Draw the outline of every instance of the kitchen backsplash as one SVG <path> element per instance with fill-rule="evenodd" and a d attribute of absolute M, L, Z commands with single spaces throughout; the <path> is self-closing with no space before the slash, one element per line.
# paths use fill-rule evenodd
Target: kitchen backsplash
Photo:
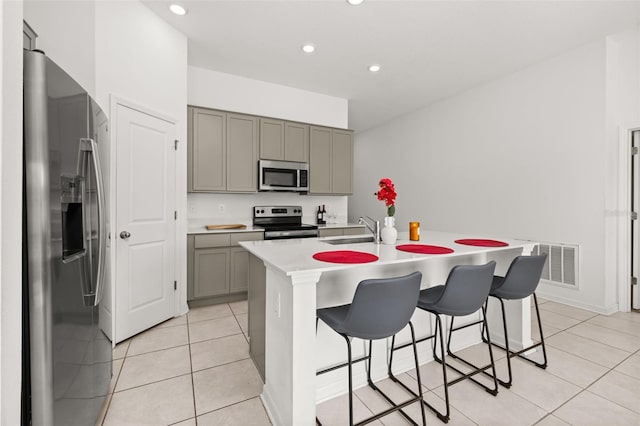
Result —
<path fill-rule="evenodd" d="M 260 192 L 253 194 L 209 194 L 191 193 L 187 194 L 188 214 L 188 220 L 195 220 L 205 219 L 221 223 L 232 222 L 250 223 L 252 219 L 252 207 L 260 205 L 300 205 L 303 209 L 303 222 L 314 224 L 316 211 L 318 206 L 324 204 L 328 215 L 338 223 L 346 223 L 348 214 L 348 196 L 316 196 L 271 192 Z"/>

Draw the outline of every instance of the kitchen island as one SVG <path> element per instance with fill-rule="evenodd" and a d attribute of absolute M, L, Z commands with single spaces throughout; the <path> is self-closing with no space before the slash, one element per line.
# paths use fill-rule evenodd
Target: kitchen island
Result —
<path fill-rule="evenodd" d="M 418 243 L 447 247 L 455 251 L 445 254 L 416 254 L 397 250 L 396 245 L 411 243 L 403 232 L 395 246 L 367 243 L 329 245 L 330 238 L 320 239 L 316 238 L 241 242 L 240 244 L 254 256 L 253 269 L 258 262 L 263 269 L 262 278 L 263 291 L 262 306 L 256 307 L 249 299 L 249 322 L 257 316 L 264 316 L 264 372 L 265 384 L 261 397 L 274 425 L 314 425 L 316 403 L 347 392 L 347 373 L 343 368 L 316 378 L 316 369 L 342 363 L 346 358 L 346 348 L 343 339 L 323 324 L 319 325 L 316 333 L 316 309 L 350 303 L 358 283 L 364 279 L 398 276 L 417 271 L 423 272 L 422 288 L 444 283 L 451 267 L 458 264 L 482 264 L 492 260 L 497 261 L 496 274 L 505 273 L 512 259 L 519 254 L 530 254 L 535 246 L 534 242 L 506 239 L 499 239 L 509 245 L 501 247 L 481 247 L 456 244 L 456 240 L 473 236 L 429 231 L 424 231 Z M 511 344 L 515 348 L 530 344 L 530 310 L 529 299 L 510 303 L 508 307 Z M 375 254 L 379 259 L 373 263 L 353 264 L 326 263 L 312 258 L 315 253 L 336 250 L 351 250 Z M 386 362 L 390 344 L 389 339 L 373 342 L 372 379 L 376 381 L 386 377 Z M 479 328 L 471 327 L 459 333 L 452 345 L 454 350 L 472 345 L 480 341 Z M 413 318 L 417 336 L 431 335 L 432 321 L 428 314 L 417 310 Z M 410 349 L 394 354 L 394 372 L 406 371 L 414 367 Z M 354 367 L 354 389 L 367 383 L 363 362 Z M 488 315 L 493 338 L 499 342 L 502 336 L 501 327 L 491 327 L 492 318 L 498 316 L 496 311 Z M 432 361 L 430 347 L 420 346 L 419 355 L 421 363 Z M 364 353 L 365 344 L 354 339 L 354 358 Z M 397 338 L 398 345 L 409 340 L 408 331 L 404 330 Z"/>

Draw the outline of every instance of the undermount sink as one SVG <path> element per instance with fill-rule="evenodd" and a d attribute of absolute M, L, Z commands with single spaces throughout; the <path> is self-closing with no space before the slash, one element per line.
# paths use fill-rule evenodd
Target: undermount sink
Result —
<path fill-rule="evenodd" d="M 358 243 L 370 243 L 375 241 L 372 235 L 367 236 L 362 236 L 354 237 L 342 238 L 323 240 L 322 242 L 333 245 L 353 244 Z"/>

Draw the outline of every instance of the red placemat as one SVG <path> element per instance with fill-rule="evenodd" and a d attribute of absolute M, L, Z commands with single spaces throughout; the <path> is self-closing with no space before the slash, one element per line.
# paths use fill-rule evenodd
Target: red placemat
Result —
<path fill-rule="evenodd" d="M 446 254 L 454 252 L 454 250 L 446 247 L 430 245 L 420 244 L 405 244 L 396 246 L 396 249 L 399 250 L 413 253 L 428 254 Z"/>
<path fill-rule="evenodd" d="M 346 250 L 337 251 L 319 252 L 313 255 L 314 259 L 326 262 L 335 263 L 351 264 L 360 263 L 368 263 L 378 261 L 378 256 L 374 255 L 370 253 Z"/>
<path fill-rule="evenodd" d="M 455 241 L 455 243 L 472 246 L 493 247 L 501 247 L 508 246 L 508 243 L 496 240 L 486 239 L 460 239 Z"/>

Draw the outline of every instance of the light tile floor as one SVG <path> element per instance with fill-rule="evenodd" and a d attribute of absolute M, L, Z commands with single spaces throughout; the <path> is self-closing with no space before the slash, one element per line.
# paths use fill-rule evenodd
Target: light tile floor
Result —
<path fill-rule="evenodd" d="M 247 305 L 245 301 L 192 309 L 187 315 L 167 321 L 116 346 L 113 364 L 114 375 L 103 425 L 271 425 L 259 396 L 263 384 L 249 356 L 246 333 Z M 640 425 L 640 314 L 625 313 L 603 316 L 550 301 L 539 300 L 550 366 L 545 371 L 518 359 L 513 360 L 514 385 L 509 389 L 501 387 L 497 396 L 492 396 L 467 380 L 450 387 L 452 411 L 450 425 Z M 440 408 L 444 408 L 440 365 L 429 363 L 421 367 L 425 398 Z M 354 400 L 356 421 L 388 407 L 387 403 L 371 388 L 358 389 Z M 318 404 L 318 416 L 324 425 L 347 424 L 347 395 Z M 394 400 L 402 401 L 408 394 L 389 380 L 378 383 Z M 468 358 L 482 362 L 487 353 L 485 345 L 477 345 L 462 351 Z M 398 412 L 371 424 L 390 426 L 408 423 Z M 506 361 L 503 350 L 495 352 L 499 376 L 506 374 Z M 414 403 L 405 412 L 420 423 L 420 408 Z M 415 389 L 415 370 L 398 377 Z M 444 424 L 427 410 L 427 423 L 433 425 Z M 539 338 L 535 326 L 532 332 L 534 339 Z"/>

